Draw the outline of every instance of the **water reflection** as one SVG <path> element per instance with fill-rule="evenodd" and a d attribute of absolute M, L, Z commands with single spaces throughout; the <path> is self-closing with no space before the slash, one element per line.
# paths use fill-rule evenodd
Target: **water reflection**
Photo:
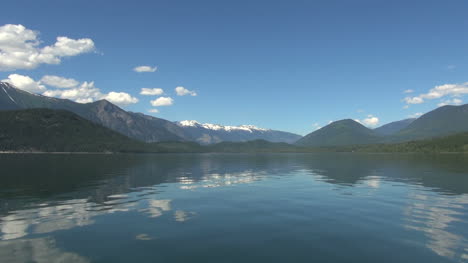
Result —
<path fill-rule="evenodd" d="M 387 216 L 394 216 L 397 220 L 386 227 L 411 233 L 411 242 L 421 244 L 436 255 L 454 262 L 462 262 L 468 259 L 468 161 L 468 156 L 369 155 L 347 154 L 275 154 L 253 155 L 246 154 L 206 155 L 135 155 L 85 156 L 36 155 L 0 156 L 0 166 L 8 172 L 3 176 L 0 193 L 0 258 L 12 258 L 11 262 L 47 261 L 48 258 L 62 259 L 67 262 L 87 262 L 86 257 L 57 246 L 56 235 L 77 228 L 93 227 L 96 223 L 125 216 L 132 220 L 146 220 L 135 224 L 136 232 L 129 236 L 130 240 L 153 242 L 160 240 L 159 236 L 145 228 L 145 224 L 160 224 L 176 232 L 171 224 L 188 227 L 206 222 L 237 220 L 228 216 L 240 211 L 238 207 L 251 207 L 270 215 L 288 215 L 275 228 L 280 229 L 292 223 L 287 219 L 302 218 L 313 218 L 321 213 L 335 220 L 343 215 L 342 209 L 349 203 L 352 209 L 361 209 L 371 223 L 375 224 Z M 315 210 L 306 210 L 303 205 L 315 204 L 318 197 L 323 204 L 312 206 Z M 16 261 L 11 257 L 10 251 L 22 251 Z M 320 229 L 334 228 L 332 223 L 322 222 Z M 225 201 L 233 202 L 235 206 L 222 208 Z M 374 207 L 390 207 L 395 214 Z M 247 214 L 241 216 L 255 219 L 255 215 Z M 331 209 L 325 213 L 318 209 Z M 342 239 L 354 237 L 342 235 Z M 290 202 L 281 207 L 285 200 Z M 418 232 L 423 238 L 417 238 Z M 250 233 L 245 233 L 247 240 Z"/>
<path fill-rule="evenodd" d="M 5 241 L 0 242 L 0 259 L 4 262 L 14 263 L 29 262 L 47 263 L 54 262 L 65 262 L 86 263 L 91 261 L 75 253 L 64 251 L 56 247 L 56 240 L 50 237 L 43 238 L 39 238 Z"/>
<path fill-rule="evenodd" d="M 204 175 L 196 181 L 185 177 L 179 178 L 179 183 L 181 184 L 180 189 L 184 189 L 188 190 L 202 187 L 203 188 L 210 188 L 228 186 L 240 184 L 246 184 L 254 182 L 259 180 L 267 174 L 263 171 L 257 171 L 247 170 L 247 171 L 236 173 L 226 173 L 222 174 L 218 173 L 211 173 Z"/>
<path fill-rule="evenodd" d="M 148 241 L 154 239 L 147 234 L 140 234 L 136 236 L 135 239 L 139 240 Z"/>
<path fill-rule="evenodd" d="M 184 222 L 189 220 L 193 218 L 196 214 L 195 212 L 188 212 L 181 210 L 177 210 L 174 215 L 174 219 L 178 222 Z"/>
<path fill-rule="evenodd" d="M 172 200 L 149 200 L 147 206 L 147 208 L 139 210 L 141 212 L 148 214 L 148 216 L 153 218 L 161 216 L 165 212 L 171 211 L 172 209 L 170 204 Z"/>
<path fill-rule="evenodd" d="M 462 222 L 466 217 L 466 208 L 468 204 L 468 195 L 452 196 L 445 196 L 441 195 L 437 196 L 424 194 L 424 192 L 418 193 L 410 193 L 409 199 L 413 201 L 404 211 L 407 223 L 405 225 L 406 228 L 422 232 L 428 237 L 426 246 L 431 249 L 440 256 L 446 257 L 454 259 L 459 258 L 467 258 L 466 248 L 468 247 L 468 240 L 462 235 L 453 230 L 454 224 L 458 222 L 466 226 L 466 222 Z"/>
<path fill-rule="evenodd" d="M 98 215 L 108 214 L 117 212 L 128 211 L 135 204 L 131 203 L 116 203 L 103 206 L 90 202 L 86 199 L 75 199 L 62 202 L 54 205 L 50 204 L 42 204 L 38 207 L 28 209 L 12 211 L 6 216 L 1 218 L 1 230 L 2 234 L 1 239 L 6 240 L 14 239 L 26 236 L 30 234 L 41 234 L 83 226 L 94 224 L 92 218 Z"/>
<path fill-rule="evenodd" d="M 14 210 L 7 211 L 6 215 L 0 218 L 1 234 L 0 239 L 5 240 L 15 239 L 27 236 L 31 234 L 41 234 L 90 225 L 94 223 L 95 217 L 118 212 L 128 212 L 140 206 L 137 210 L 151 218 L 156 218 L 171 212 L 175 221 L 184 222 L 193 218 L 196 214 L 195 212 L 180 210 L 173 211 L 171 199 L 158 199 L 158 194 L 164 190 L 162 183 L 175 181 L 180 184 L 179 188 L 185 190 L 226 186 L 249 183 L 258 180 L 257 176 L 264 175 L 263 171 L 257 175 L 250 171 L 236 173 L 232 172 L 223 174 L 219 173 L 209 173 L 205 175 L 190 178 L 174 174 L 174 179 L 167 179 L 161 182 L 161 178 L 152 178 L 143 172 L 153 169 L 153 164 L 140 165 L 141 171 L 134 167 L 130 167 L 130 175 L 110 177 L 95 184 L 91 187 L 85 184 L 83 191 L 67 193 L 71 196 L 82 196 L 86 194 L 91 195 L 87 198 L 64 200 L 54 200 L 63 198 L 62 194 L 50 197 L 53 201 L 40 200 L 40 203 L 35 203 L 36 198 L 30 198 L 31 202 L 23 203 L 21 208 L 17 203 Z M 8 199 L 0 201 L 3 207 L 8 207 Z M 206 170 L 207 162 L 202 163 Z M 153 184 L 156 180 L 160 184 Z M 177 167 L 170 167 L 177 170 Z"/>
<path fill-rule="evenodd" d="M 369 187 L 374 188 L 376 189 L 380 187 L 381 182 L 382 178 L 378 176 L 368 176 L 364 181 L 365 184 Z"/>

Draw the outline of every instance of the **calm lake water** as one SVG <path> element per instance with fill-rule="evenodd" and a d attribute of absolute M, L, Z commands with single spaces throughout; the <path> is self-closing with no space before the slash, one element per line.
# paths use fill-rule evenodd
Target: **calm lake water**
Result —
<path fill-rule="evenodd" d="M 32 155 L 0 155 L 0 262 L 468 262 L 468 155 L 425 155 L 307 154 L 216 154 L 102 155 Z"/>

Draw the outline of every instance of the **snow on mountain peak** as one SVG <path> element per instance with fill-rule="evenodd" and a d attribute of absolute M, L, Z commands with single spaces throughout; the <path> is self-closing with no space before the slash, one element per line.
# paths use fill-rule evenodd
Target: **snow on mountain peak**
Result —
<path fill-rule="evenodd" d="M 211 130 L 216 130 L 214 131 L 222 130 L 230 132 L 233 131 L 246 131 L 251 133 L 255 131 L 268 131 L 268 129 L 260 128 L 253 125 L 228 126 L 221 125 L 217 124 L 204 123 L 202 124 L 194 120 L 186 120 L 182 121 L 176 123 L 182 127 L 199 127 Z"/>
<path fill-rule="evenodd" d="M 183 120 L 185 121 L 176 122 L 176 124 L 182 127 L 199 127 L 201 124 L 198 122 L 194 120 Z"/>

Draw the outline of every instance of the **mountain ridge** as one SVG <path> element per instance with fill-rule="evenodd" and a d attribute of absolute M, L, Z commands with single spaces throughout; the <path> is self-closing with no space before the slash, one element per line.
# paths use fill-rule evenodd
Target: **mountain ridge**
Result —
<path fill-rule="evenodd" d="M 462 105 L 447 105 L 439 107 L 422 115 L 405 128 L 396 133 L 392 141 L 405 141 L 417 139 L 422 139 L 445 136 L 462 132 L 468 131 L 468 104 Z"/>
<path fill-rule="evenodd" d="M 101 100 L 84 104 L 65 99 L 60 99 L 31 93 L 21 90 L 6 82 L 0 82 L 0 110 L 14 110 L 40 108 L 68 110 L 86 119 L 116 131 L 128 137 L 142 141 L 149 142 L 176 140 L 184 141 L 189 140 L 189 136 L 179 127 L 171 122 L 166 120 L 144 115 L 128 112 L 113 104 L 106 100 Z"/>
<path fill-rule="evenodd" d="M 178 125 L 183 128 L 192 136 L 193 140 L 201 144 L 211 144 L 223 142 L 242 142 L 256 140 L 266 140 L 272 142 L 277 142 L 294 143 L 303 136 L 291 133 L 269 129 L 260 128 L 253 125 L 228 126 L 216 124 L 202 123 L 193 120 L 174 122 Z"/>
<path fill-rule="evenodd" d="M 448 136 L 401 143 L 319 147 L 305 147 L 284 143 L 276 143 L 263 140 L 255 140 L 244 142 L 224 142 L 202 146 L 193 142 L 168 142 L 146 143 L 131 139 L 110 129 L 85 119 L 72 112 L 63 110 L 41 109 L 28 109 L 22 110 L 0 111 L 0 153 L 17 152 L 94 152 L 115 153 L 119 152 L 148 153 L 264 153 L 271 152 L 278 153 L 365 152 L 370 153 L 387 152 L 391 153 L 406 152 L 440 153 L 449 152 L 455 153 L 468 152 L 468 132 L 460 133 Z"/>
<path fill-rule="evenodd" d="M 33 152 L 37 151 L 52 152 L 100 152 L 128 150 L 136 150 L 143 145 L 143 142 L 136 141 L 105 127 L 85 119 L 74 113 L 64 110 L 42 109 L 32 109 L 0 111 L 0 150 L 5 151 L 16 151 Z"/>
<path fill-rule="evenodd" d="M 310 133 L 297 142 L 298 145 L 327 147 L 334 146 L 346 146 L 370 144 L 387 144 L 398 143 L 435 138 L 453 135 L 459 133 L 468 132 L 468 104 L 463 105 L 448 105 L 439 107 L 422 115 L 416 119 L 406 119 L 389 123 L 377 128 L 373 130 L 366 127 L 357 122 L 350 119 L 346 119 L 334 122 L 320 129 Z"/>
<path fill-rule="evenodd" d="M 380 136 L 374 131 L 366 127 L 357 121 L 350 119 L 345 119 L 333 122 L 328 125 L 308 134 L 296 142 L 296 145 L 321 147 L 326 146 L 340 146 L 354 144 L 352 145 L 369 144 L 379 142 Z"/>
<path fill-rule="evenodd" d="M 250 125 L 242 125 L 234 126 L 217 124 L 205 123 L 201 123 L 195 120 L 183 120 L 185 121 L 180 121 L 174 122 L 177 124 L 182 127 L 201 127 L 206 129 L 217 130 L 231 131 L 234 130 L 243 130 L 251 132 L 255 130 L 256 131 L 267 131 L 272 129 L 267 129 L 256 127 L 258 126 Z"/>
<path fill-rule="evenodd" d="M 409 119 L 405 119 L 388 123 L 374 129 L 374 131 L 375 131 L 381 135 L 391 135 L 395 134 L 401 130 L 405 128 L 417 119 L 418 118 L 407 118 Z"/>
<path fill-rule="evenodd" d="M 302 137 L 296 134 L 268 129 L 259 128 L 252 125 L 232 126 L 227 126 L 211 124 L 196 124 L 192 121 L 174 122 L 139 113 L 127 111 L 112 103 L 106 100 L 100 100 L 88 103 L 79 103 L 66 99 L 60 99 L 32 93 L 19 89 L 6 82 L 0 82 L 0 110 L 15 110 L 37 108 L 41 108 L 65 110 L 75 113 L 86 119 L 109 128 L 133 139 L 148 142 L 173 141 L 194 141 L 203 144 L 207 144 L 216 143 L 224 141 L 248 141 L 258 139 L 263 139 L 274 142 L 283 142 L 292 143 Z"/>

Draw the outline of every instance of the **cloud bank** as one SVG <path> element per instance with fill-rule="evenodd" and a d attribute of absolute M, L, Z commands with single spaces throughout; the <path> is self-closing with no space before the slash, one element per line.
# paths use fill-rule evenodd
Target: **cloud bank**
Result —
<path fill-rule="evenodd" d="M 124 92 L 120 92 L 112 91 L 108 93 L 102 93 L 100 89 L 96 88 L 94 82 L 86 82 L 80 83 L 74 79 L 70 79 L 57 76 L 44 76 L 40 81 L 36 81 L 28 76 L 16 74 L 10 74 L 7 79 L 1 80 L 9 83 L 20 89 L 33 93 L 41 94 L 47 96 L 71 100 L 80 103 L 88 103 L 103 99 L 120 106 L 125 106 L 136 103 L 140 100 Z M 44 84 L 57 88 L 58 89 L 48 89 Z"/>
<path fill-rule="evenodd" d="M 447 101 L 450 104 L 460 104 L 463 102 L 458 98 L 468 93 L 468 82 L 461 84 L 446 84 L 435 87 L 431 89 L 426 93 L 421 94 L 417 96 L 409 97 L 405 97 L 404 100 L 407 104 L 422 104 L 428 100 L 441 99 L 445 97 L 455 97 L 455 99 L 442 101 L 439 105 L 447 105 Z"/>
<path fill-rule="evenodd" d="M 2 80 L 3 82 L 7 82 L 15 86 L 20 89 L 27 91 L 31 93 L 42 93 L 46 91 L 46 87 L 43 85 L 38 81 L 36 81 L 28 76 L 21 75 L 17 74 L 10 74 L 7 79 Z"/>
<path fill-rule="evenodd" d="M 22 25 L 7 24 L 0 27 L 0 71 L 12 71 L 20 69 L 33 69 L 42 64 L 60 64 L 62 58 L 76 56 L 82 54 L 91 52 L 95 50 L 94 41 L 88 38 L 77 39 L 73 39 L 63 36 L 56 37 L 56 42 L 52 45 L 41 47 L 41 41 L 39 38 L 39 32 L 28 29 Z"/>
<path fill-rule="evenodd" d="M 50 75 L 46 75 L 41 78 L 40 82 L 46 85 L 58 88 L 71 88 L 75 87 L 79 85 L 79 83 L 77 80 L 70 78 L 66 78 L 58 76 Z"/>

